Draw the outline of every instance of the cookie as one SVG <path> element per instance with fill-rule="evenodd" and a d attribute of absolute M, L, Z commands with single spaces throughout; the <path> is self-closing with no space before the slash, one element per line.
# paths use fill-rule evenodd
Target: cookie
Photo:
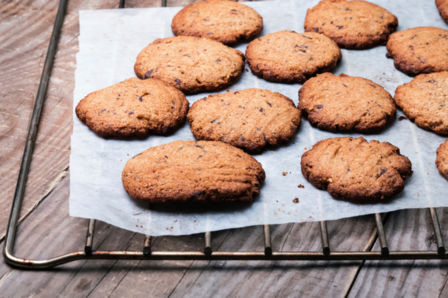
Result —
<path fill-rule="evenodd" d="M 396 30 L 398 23 L 397 17 L 385 9 L 372 3 L 365 1 L 329 0 L 322 0 L 314 7 L 308 10 L 306 15 L 304 27 L 306 32 L 316 32 L 324 34 L 332 39 L 341 47 L 352 49 L 363 49 L 372 47 L 386 42 L 389 35 Z"/>
<path fill-rule="evenodd" d="M 178 12 L 173 19 L 171 26 L 172 30 L 175 35 L 184 35 L 210 38 L 226 44 L 232 44 L 241 41 L 251 39 L 259 34 L 263 27 L 263 19 L 255 10 L 241 3 L 225 0 L 205 0 L 188 5 Z"/>
<path fill-rule="evenodd" d="M 146 136 L 151 133 L 160 134 L 165 134 L 177 128 L 185 122 L 186 115 L 188 111 L 188 102 L 183 93 L 159 80 L 154 79 L 142 80 L 135 78 L 131 78 L 103 89 L 93 92 L 89 94 L 79 102 L 76 108 L 76 113 L 79 119 L 100 136 L 105 137 L 114 137 L 121 138 Z"/>
<path fill-rule="evenodd" d="M 395 118 L 396 107 L 391 95 L 381 86 L 365 78 L 348 76 L 344 74 L 336 76 L 330 73 L 324 73 L 312 78 L 305 82 L 299 92 L 299 108 L 307 117 L 311 124 L 321 129 L 332 131 L 355 132 L 376 132 L 382 129 Z"/>
<path fill-rule="evenodd" d="M 436 2 L 435 2 L 441 16 L 447 24 L 448 22 L 448 0 L 436 0 Z"/>
<path fill-rule="evenodd" d="M 278 93 L 260 89 L 247 89 L 238 91 L 212 95 L 197 101 L 193 104 L 187 116 L 194 136 L 199 140 L 218 140 L 244 149 L 248 151 L 258 151 L 268 145 L 275 145 L 287 142 L 291 140 L 300 124 L 301 113 L 290 99 Z"/>
<path fill-rule="evenodd" d="M 436 164 L 439 171 L 441 175 L 448 179 L 448 139 L 438 147 L 437 151 Z"/>
<path fill-rule="evenodd" d="M 398 86 L 395 92 L 394 99 L 397 105 L 401 108 L 408 118 L 415 122 L 418 126 L 432 131 L 441 135 L 448 136 L 448 71 L 419 75 L 408 83 Z"/>
<path fill-rule="evenodd" d="M 122 173 L 122 182 L 125 189 L 131 197 L 153 203 L 202 201 L 200 202 L 252 202 L 259 193 L 261 185 L 265 178 L 265 173 L 260 163 L 240 149 L 221 142 L 203 141 L 176 141 L 164 145 L 153 147 L 135 156 L 126 163 Z"/>
<path fill-rule="evenodd" d="M 216 91 L 227 87 L 237 80 L 243 72 L 244 66 L 244 55 L 239 51 L 226 46 L 219 42 L 210 39 L 187 36 L 179 36 L 156 40 L 143 49 L 138 56 L 134 68 L 135 72 L 139 78 L 143 79 L 152 78 L 157 78 L 177 88 L 186 93 L 191 94 L 208 91 Z"/>
<path fill-rule="evenodd" d="M 395 67 L 407 74 L 413 76 L 422 73 L 428 73 L 448 70 L 448 30 L 434 27 L 418 27 L 392 33 L 386 45 L 388 51 L 387 56 L 393 58 Z"/>
<path fill-rule="evenodd" d="M 369 142 L 362 137 L 355 138 L 349 137 L 339 137 L 321 140 L 302 156 L 301 165 L 302 172 L 308 181 L 318 188 L 327 190 L 334 198 L 359 202 L 372 202 L 387 199 L 402 191 L 405 185 L 404 179 L 412 174 L 411 163 L 408 158 L 400 154 L 399 149 L 387 142 L 380 142 L 373 140 Z"/>
<path fill-rule="evenodd" d="M 336 43 L 324 35 L 312 32 L 306 33 L 297 33 L 293 31 L 281 31 L 263 36 L 250 42 L 246 50 L 246 57 L 253 73 L 258 76 L 269 81 L 291 83 L 302 83 L 308 78 L 318 73 L 333 70 L 341 58 L 341 52 Z"/>

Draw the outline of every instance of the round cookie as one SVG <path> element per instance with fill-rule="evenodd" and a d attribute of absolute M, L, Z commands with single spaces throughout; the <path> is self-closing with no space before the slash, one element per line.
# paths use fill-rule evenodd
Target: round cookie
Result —
<path fill-rule="evenodd" d="M 218 140 L 244 149 L 250 151 L 259 151 L 264 147 L 270 145 L 275 145 L 287 142 L 291 140 L 300 124 L 301 113 L 290 99 L 278 93 L 260 89 L 247 89 L 238 91 L 212 95 L 197 101 L 193 104 L 187 116 L 193 133 L 196 139 L 203 140 Z"/>
<path fill-rule="evenodd" d="M 416 75 L 422 73 L 428 73 L 448 70 L 448 30 L 434 27 L 419 27 L 396 32 L 390 35 L 389 39 L 386 45 L 388 51 L 387 56 L 393 58 L 395 67 L 400 70 L 409 75 Z"/>
<path fill-rule="evenodd" d="M 303 175 L 316 187 L 320 189 L 326 189 L 334 198 L 359 202 L 372 202 L 387 199 L 402 191 L 404 187 L 404 179 L 412 174 L 411 163 L 408 158 L 400 154 L 399 149 L 387 142 L 380 142 L 373 140 L 369 142 L 362 137 L 355 138 L 349 137 L 340 137 L 321 140 L 314 145 L 312 149 L 304 153 L 301 160 L 301 167 Z"/>
<path fill-rule="evenodd" d="M 311 124 L 321 129 L 332 131 L 357 132 L 375 132 L 384 128 L 390 121 L 394 119 L 396 110 L 395 104 L 390 94 L 381 86 L 365 78 L 348 76 L 344 74 L 336 76 L 330 73 L 324 73 L 312 78 L 305 82 L 299 92 L 299 104 L 298 106 L 307 117 Z"/>
<path fill-rule="evenodd" d="M 226 46 L 219 42 L 210 39 L 186 36 L 179 36 L 156 40 L 143 49 L 138 56 L 134 68 L 135 72 L 139 78 L 143 79 L 150 78 L 157 78 L 177 88 L 186 93 L 190 94 L 208 91 L 216 91 L 227 87 L 237 80 L 243 72 L 244 66 L 244 55 L 239 51 Z"/>
<path fill-rule="evenodd" d="M 103 137 L 114 137 L 121 138 L 146 136 L 151 133 L 160 134 L 164 134 L 173 130 L 185 122 L 186 115 L 188 111 L 188 102 L 183 93 L 159 80 L 154 79 L 142 80 L 135 78 L 131 78 L 103 89 L 93 92 L 89 94 L 79 102 L 76 108 L 76 113 L 79 119 L 99 135 Z"/>
<path fill-rule="evenodd" d="M 398 86 L 395 92 L 394 99 L 397 105 L 401 108 L 408 118 L 412 120 L 419 126 L 437 133 L 441 135 L 448 135 L 448 71 L 419 75 L 408 83 Z"/>
<path fill-rule="evenodd" d="M 269 81 L 291 83 L 302 83 L 308 78 L 318 73 L 333 70 L 341 58 L 341 51 L 334 41 L 321 34 L 312 32 L 306 33 L 297 33 L 293 31 L 278 31 L 258 38 L 250 42 L 246 50 L 246 57 L 253 73 L 258 76 Z"/>
<path fill-rule="evenodd" d="M 441 175 L 448 179 L 448 138 L 447 140 L 439 146 L 437 150 L 436 165 Z"/>
<path fill-rule="evenodd" d="M 265 173 L 260 163 L 240 149 L 221 142 L 201 141 L 176 141 L 164 145 L 153 147 L 135 156 L 126 163 L 122 173 L 122 182 L 125 189 L 131 197 L 155 203 L 200 201 L 205 202 L 233 202 L 237 201 L 252 202 L 259 193 L 261 185 L 265 178 Z"/>
<path fill-rule="evenodd" d="M 355 49 L 363 49 L 386 43 L 389 34 L 395 31 L 398 24 L 397 18 L 387 10 L 375 4 L 366 1 L 328 0 L 322 0 L 315 7 L 308 9 L 305 20 L 305 31 L 322 33 L 334 40 L 340 47 Z"/>
<path fill-rule="evenodd" d="M 436 0 L 435 2 L 441 16 L 447 24 L 448 22 L 448 0 Z"/>
<path fill-rule="evenodd" d="M 188 5 L 178 12 L 173 19 L 171 26 L 172 30 L 175 35 L 182 35 L 204 37 L 216 40 L 226 44 L 230 44 L 245 40 L 251 39 L 259 34 L 263 27 L 263 19 L 255 10 L 241 3 L 225 0 L 205 0 Z"/>

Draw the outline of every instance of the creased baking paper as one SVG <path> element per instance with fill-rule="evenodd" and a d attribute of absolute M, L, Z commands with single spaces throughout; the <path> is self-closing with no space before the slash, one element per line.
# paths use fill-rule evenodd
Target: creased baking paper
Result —
<path fill-rule="evenodd" d="M 365 138 L 391 142 L 400 148 L 402 153 L 411 159 L 414 173 L 407 183 L 404 191 L 389 203 L 358 205 L 331 198 L 326 191 L 318 190 L 306 181 L 300 170 L 300 156 L 316 142 L 324 138 L 347 135 L 326 132 L 313 128 L 305 119 L 291 144 L 254 156 L 262 164 L 266 172 L 266 181 L 261 190 L 261 194 L 254 204 L 246 208 L 205 210 L 151 210 L 131 200 L 122 187 L 121 172 L 127 160 L 147 148 L 177 140 L 194 140 L 187 123 L 170 137 L 151 136 L 143 140 L 126 141 L 101 139 L 91 131 L 73 114 L 74 124 L 71 142 L 70 171 L 70 216 L 97 219 L 131 231 L 152 235 L 171 235 L 188 234 L 254 225 L 339 219 L 378 212 L 386 212 L 400 209 L 448 206 L 448 183 L 437 171 L 435 164 L 435 151 L 445 138 L 419 128 L 408 120 L 397 121 L 381 134 L 369 135 Z M 134 76 L 133 67 L 137 53 L 156 38 L 172 36 L 170 25 L 171 19 L 180 8 L 125 9 L 80 11 L 80 31 L 74 97 L 74 107 L 88 93 Z M 385 57 L 386 51 L 384 45 L 368 50 L 342 50 L 343 57 L 342 62 L 335 72 L 368 78 L 383 86 L 393 95 L 395 87 L 412 79 L 395 69 L 392 60 Z M 317 5 L 316 1 L 283 1 L 245 2 L 256 10 L 264 17 L 264 34 L 286 29 L 303 32 L 303 23 L 307 8 Z M 375 1 L 399 17 L 399 30 L 419 26 L 429 25 L 446 28 L 438 13 L 433 1 L 382 1 Z M 279 92 L 291 98 L 297 105 L 299 84 L 290 85 L 267 82 L 254 76 L 250 72 L 244 72 L 241 80 L 229 89 L 263 88 Z M 190 104 L 208 94 L 200 94 L 188 97 Z M 240 44 L 237 48 L 244 52 L 247 44 Z M 298 203 L 292 202 L 298 197 Z M 299 183 L 305 188 L 298 188 Z M 402 115 L 399 111 L 397 117 Z"/>

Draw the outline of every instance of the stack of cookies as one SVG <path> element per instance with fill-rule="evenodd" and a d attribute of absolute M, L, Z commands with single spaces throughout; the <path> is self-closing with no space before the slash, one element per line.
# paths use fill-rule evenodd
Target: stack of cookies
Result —
<path fill-rule="evenodd" d="M 150 148 L 129 160 L 122 171 L 123 187 L 132 198 L 153 203 L 180 202 L 253 202 L 260 191 L 266 175 L 262 165 L 250 155 L 290 143 L 298 132 L 302 116 L 316 128 L 332 132 L 380 133 L 393 124 L 397 105 L 416 125 L 441 135 L 448 135 L 448 30 L 432 27 L 421 27 L 395 32 L 399 21 L 390 11 L 366 1 L 324 0 L 307 11 L 303 33 L 287 30 L 262 35 L 263 18 L 253 9 L 241 3 L 227 0 L 203 0 L 183 8 L 173 18 L 171 27 L 175 37 L 156 39 L 138 53 L 134 67 L 136 76 L 88 95 L 75 107 L 78 118 L 100 137 L 121 139 L 144 138 L 151 134 L 166 135 L 176 131 L 187 119 L 196 141 L 181 140 Z M 334 198 L 356 202 L 377 202 L 390 199 L 404 188 L 406 178 L 412 174 L 411 161 L 390 143 L 349 137 L 336 137 L 319 141 L 300 158 L 303 176 L 317 188 L 327 190 Z M 368 79 L 344 74 L 332 75 L 342 58 L 341 48 L 360 50 L 385 45 L 397 69 L 416 78 L 398 87 L 393 98 L 383 87 Z M 301 84 L 298 106 L 289 98 L 273 90 L 253 88 L 212 94 L 196 101 L 190 108 L 186 95 L 223 90 L 237 82 L 244 72 L 246 58 L 253 74 L 261 79 L 276 83 Z M 437 149 L 436 166 L 448 180 L 448 140 Z M 230 46 L 249 41 L 245 54 Z M 445 1 L 436 1 L 442 16 L 446 16 Z"/>

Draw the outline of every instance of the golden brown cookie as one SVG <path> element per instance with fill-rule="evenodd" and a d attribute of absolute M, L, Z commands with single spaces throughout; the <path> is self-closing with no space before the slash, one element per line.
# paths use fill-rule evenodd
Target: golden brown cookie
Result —
<path fill-rule="evenodd" d="M 178 12 L 173 19 L 171 26 L 172 30 L 175 35 L 185 35 L 190 36 L 205 37 L 219 41 L 226 44 L 231 44 L 240 41 L 251 39 L 259 34 L 263 27 L 263 19 L 255 10 L 241 3 L 225 0 L 205 0 L 188 5 Z"/>
<path fill-rule="evenodd" d="M 325 189 L 335 198 L 352 201 L 365 202 L 370 202 L 387 199 L 402 191 L 404 187 L 404 179 L 412 174 L 411 163 L 408 158 L 400 154 L 399 149 L 387 142 L 380 142 L 373 140 L 369 142 L 362 137 L 355 138 L 349 137 L 339 137 L 321 140 L 314 145 L 312 149 L 304 153 L 301 162 L 302 173 L 314 186 L 320 189 Z"/>
<path fill-rule="evenodd" d="M 386 45 L 388 51 L 387 56 L 393 58 L 395 67 L 400 70 L 409 75 L 416 75 L 422 73 L 428 73 L 448 70 L 448 30 L 434 27 L 418 27 L 392 33 Z"/>
<path fill-rule="evenodd" d="M 239 78 L 243 71 L 244 67 L 244 55 L 239 51 L 226 46 L 219 42 L 205 38 L 201 38 L 188 36 L 179 36 L 156 40 L 143 49 L 138 56 L 134 67 L 136 75 L 142 79 L 151 78 L 157 78 L 177 88 L 186 93 L 190 94 L 208 91 L 214 91 L 228 87 Z"/>
<path fill-rule="evenodd" d="M 439 146 L 437 150 L 436 165 L 441 175 L 448 179 L 448 138 L 447 140 Z"/>
<path fill-rule="evenodd" d="M 381 86 L 365 78 L 348 76 L 344 74 L 336 76 L 330 73 L 324 73 L 312 78 L 305 82 L 299 92 L 299 104 L 298 106 L 307 117 L 311 124 L 325 130 L 334 131 L 361 132 L 375 132 L 384 128 L 389 122 L 395 118 L 396 107 L 391 95 Z"/>
<path fill-rule="evenodd" d="M 419 75 L 408 83 L 398 86 L 395 93 L 394 99 L 397 105 L 401 108 L 408 118 L 412 120 L 419 126 L 426 129 L 431 130 L 441 135 L 448 135 L 448 71 Z"/>
<path fill-rule="evenodd" d="M 187 116 L 193 133 L 196 139 L 201 140 L 218 140 L 244 149 L 250 151 L 258 151 L 268 145 L 275 145 L 287 142 L 291 140 L 300 124 L 300 110 L 298 110 L 290 99 L 278 93 L 260 89 L 247 89 L 238 91 L 212 95 L 197 101 L 193 104 Z"/>
<path fill-rule="evenodd" d="M 328 0 L 322 0 L 314 7 L 308 10 L 305 19 L 305 31 L 322 33 L 334 40 L 339 46 L 347 48 L 358 49 L 369 48 L 386 42 L 390 33 L 394 32 L 398 24 L 397 18 L 391 13 L 382 7 L 366 1 Z"/>
<path fill-rule="evenodd" d="M 260 187 L 265 178 L 265 173 L 260 163 L 240 149 L 221 142 L 203 141 L 176 141 L 164 145 L 153 147 L 135 156 L 127 162 L 122 173 L 123 186 L 130 196 L 136 199 L 147 200 L 152 203 L 201 201 L 206 202 L 233 202 L 237 201 L 252 202 L 259 193 Z"/>
<path fill-rule="evenodd" d="M 435 2 L 441 16 L 447 24 L 448 22 L 448 0 L 436 0 Z"/>
<path fill-rule="evenodd" d="M 334 41 L 321 34 L 312 32 L 306 33 L 297 33 L 293 31 L 281 31 L 260 37 L 250 42 L 246 50 L 246 55 L 250 68 L 254 74 L 267 80 L 275 82 L 298 83 L 302 83 L 308 78 L 318 73 L 333 70 L 341 58 L 341 53 L 339 48 Z"/>
<path fill-rule="evenodd" d="M 148 135 L 149 133 L 164 134 L 178 127 L 184 123 L 188 108 L 188 102 L 183 93 L 159 80 L 154 79 L 142 80 L 135 78 L 131 78 L 116 84 L 89 94 L 79 102 L 76 108 L 76 113 L 79 119 L 99 135 L 103 137 L 140 137 Z"/>

